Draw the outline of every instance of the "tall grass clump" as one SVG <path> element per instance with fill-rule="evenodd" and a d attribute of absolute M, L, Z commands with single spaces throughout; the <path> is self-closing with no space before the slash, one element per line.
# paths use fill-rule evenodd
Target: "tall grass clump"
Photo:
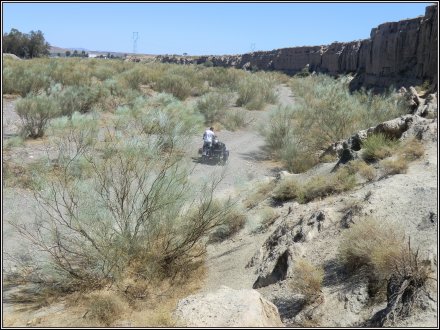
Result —
<path fill-rule="evenodd" d="M 297 129 L 296 118 L 296 109 L 291 106 L 284 106 L 278 105 L 275 109 L 271 111 L 268 123 L 261 125 L 260 132 L 265 138 L 267 151 L 277 159 L 282 160 L 288 170 L 294 173 L 299 173 L 304 171 L 315 165 L 318 161 L 318 156 L 312 145 L 311 147 L 301 131 Z"/>
<path fill-rule="evenodd" d="M 374 295 L 384 291 L 386 282 L 393 278 L 402 284 L 406 280 L 410 285 L 417 285 L 407 298 L 411 301 L 411 296 L 415 294 L 424 284 L 428 278 L 428 270 L 425 266 L 418 252 L 413 250 L 410 244 L 410 240 L 405 238 L 405 234 L 401 226 L 393 222 L 381 221 L 374 218 L 366 218 L 358 221 L 343 234 L 339 247 L 339 258 L 349 273 L 354 274 L 362 273 L 368 276 L 370 295 Z M 399 293 L 404 295 L 404 290 Z M 410 284 L 413 281 L 417 283 Z"/>
<path fill-rule="evenodd" d="M 422 157 L 424 155 L 425 149 L 423 143 L 415 138 L 411 138 L 411 139 L 406 140 L 402 143 L 401 144 L 398 153 L 400 155 L 407 160 L 412 161 Z"/>
<path fill-rule="evenodd" d="M 399 142 L 395 140 L 388 138 L 385 134 L 379 133 L 377 134 L 373 134 L 367 137 L 362 143 L 362 155 L 363 159 L 370 162 L 378 160 L 383 159 L 392 155 L 398 146 Z"/>
<path fill-rule="evenodd" d="M 293 178 L 288 178 L 282 181 L 274 191 L 272 198 L 275 200 L 281 202 L 294 199 L 301 203 L 307 203 L 315 199 L 324 197 L 350 190 L 355 187 L 356 183 L 355 175 L 345 168 L 341 168 L 337 172 L 330 175 L 323 176 L 321 175 L 314 176 L 304 183 L 301 183 L 297 180 Z"/>
<path fill-rule="evenodd" d="M 295 267 L 293 272 L 293 276 L 290 280 L 290 286 L 295 290 L 304 295 L 304 299 L 306 303 L 310 303 L 314 301 L 321 293 L 321 288 L 324 276 L 324 270 L 320 267 L 315 266 L 305 259 L 300 257 L 295 263 Z"/>
<path fill-rule="evenodd" d="M 16 111 L 20 118 L 22 123 L 21 133 L 24 138 L 38 138 L 43 136 L 49 120 L 59 115 L 59 110 L 56 102 L 52 97 L 45 95 L 30 95 L 16 102 Z"/>

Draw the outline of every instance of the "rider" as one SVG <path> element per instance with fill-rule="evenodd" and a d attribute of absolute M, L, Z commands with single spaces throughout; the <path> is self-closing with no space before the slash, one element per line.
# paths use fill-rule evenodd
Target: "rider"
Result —
<path fill-rule="evenodd" d="M 213 127 L 211 127 L 205 131 L 203 135 L 203 139 L 204 143 L 203 148 L 203 154 L 206 155 L 206 153 L 212 146 L 213 140 L 215 139 L 215 135 Z"/>

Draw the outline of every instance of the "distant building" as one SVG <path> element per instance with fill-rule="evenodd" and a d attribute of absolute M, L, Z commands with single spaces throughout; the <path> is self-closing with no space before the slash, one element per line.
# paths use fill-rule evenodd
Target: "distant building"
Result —
<path fill-rule="evenodd" d="M 100 54 L 96 53 L 88 53 L 88 57 L 91 58 L 102 58 L 106 59 L 108 58 L 107 55 Z"/>

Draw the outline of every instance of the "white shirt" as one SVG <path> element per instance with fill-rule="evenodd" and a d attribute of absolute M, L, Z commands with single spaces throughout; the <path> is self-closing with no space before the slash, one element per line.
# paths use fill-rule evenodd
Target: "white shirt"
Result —
<path fill-rule="evenodd" d="M 213 139 L 215 136 L 214 132 L 209 129 L 207 129 L 204 134 L 203 136 L 203 140 L 206 142 L 212 143 Z"/>

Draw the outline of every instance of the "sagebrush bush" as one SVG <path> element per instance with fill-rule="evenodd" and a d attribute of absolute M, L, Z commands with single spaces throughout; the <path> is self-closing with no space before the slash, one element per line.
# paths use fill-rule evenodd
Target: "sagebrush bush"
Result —
<path fill-rule="evenodd" d="M 30 95 L 18 101 L 15 106 L 16 111 L 20 118 L 22 123 L 22 137 L 38 138 L 43 136 L 49 120 L 59 115 L 60 112 L 56 102 L 53 98 L 45 95 Z"/>
<path fill-rule="evenodd" d="M 301 199 L 303 195 L 303 188 L 301 184 L 295 179 L 288 178 L 284 180 L 275 188 L 275 189 L 273 193 L 273 197 L 276 201 L 280 201 L 281 202 L 299 198 Z"/>
<path fill-rule="evenodd" d="M 78 112 L 83 113 L 91 111 L 92 107 L 96 104 L 101 96 L 101 92 L 99 88 L 95 87 L 83 86 L 68 86 L 60 92 L 57 95 L 56 99 L 62 115 L 67 116 L 71 116 L 74 112 Z"/>
<path fill-rule="evenodd" d="M 371 162 L 386 158 L 392 155 L 395 151 L 398 146 L 399 142 L 395 140 L 389 138 L 385 135 L 381 133 L 373 134 L 367 137 L 362 143 L 362 156 L 364 160 Z"/>
<path fill-rule="evenodd" d="M 293 137 L 294 125 L 293 121 L 294 117 L 294 108 L 287 106 L 278 105 L 275 109 L 271 111 L 268 123 L 265 123 L 260 129 L 260 130 L 266 141 L 266 145 L 274 152 L 280 150 L 291 143 L 290 141 Z"/>
<path fill-rule="evenodd" d="M 304 298 L 307 303 L 313 302 L 321 293 L 321 288 L 323 280 L 324 274 L 324 270 L 320 267 L 315 266 L 305 259 L 304 258 L 300 258 L 295 261 L 293 276 L 290 280 L 290 286 L 295 290 L 304 295 Z"/>
<path fill-rule="evenodd" d="M 181 100 L 185 100 L 189 95 L 190 97 L 192 88 L 189 82 L 186 78 L 179 75 L 173 74 L 167 74 L 169 75 L 162 76 L 156 83 L 153 87 L 156 91 L 169 93 Z"/>

